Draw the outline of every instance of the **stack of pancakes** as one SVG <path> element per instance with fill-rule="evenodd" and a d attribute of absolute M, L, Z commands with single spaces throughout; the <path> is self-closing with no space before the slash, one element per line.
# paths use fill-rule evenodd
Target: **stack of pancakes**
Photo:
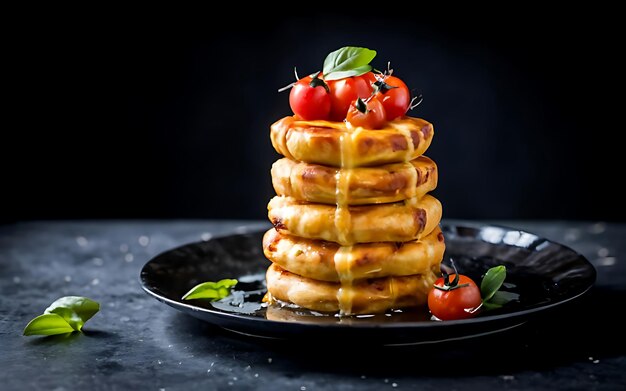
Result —
<path fill-rule="evenodd" d="M 352 127 L 346 122 L 300 121 L 294 117 L 286 117 L 271 125 L 271 138 L 274 149 L 284 157 L 274 163 L 271 172 L 274 189 L 278 195 L 269 202 L 268 215 L 274 227 L 265 234 L 263 244 L 265 256 L 272 262 L 266 275 L 269 302 L 289 303 L 315 311 L 336 312 L 345 315 L 383 312 L 390 309 L 423 305 L 436 277 L 445 247 L 442 233 L 439 227 L 442 211 L 441 203 L 429 194 L 437 185 L 437 167 L 433 161 L 422 155 L 430 145 L 434 133 L 432 124 L 419 118 L 405 117 L 389 122 L 383 129 L 373 130 Z"/>

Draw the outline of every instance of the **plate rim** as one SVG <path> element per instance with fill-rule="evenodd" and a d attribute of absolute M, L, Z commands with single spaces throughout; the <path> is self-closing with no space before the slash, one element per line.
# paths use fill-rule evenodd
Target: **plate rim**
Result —
<path fill-rule="evenodd" d="M 554 302 L 504 314 L 488 315 L 467 319 L 440 321 L 411 321 L 380 323 L 370 323 L 366 322 L 350 324 L 344 323 L 315 323 L 270 319 L 236 313 L 231 313 L 215 309 L 204 308 L 172 299 L 158 294 L 150 289 L 144 279 L 144 275 L 149 264 L 168 253 L 190 246 L 208 242 L 206 241 L 195 241 L 182 244 L 161 252 L 151 257 L 142 267 L 139 274 L 139 281 L 142 288 L 146 293 L 159 301 L 179 310 L 182 306 L 193 312 L 200 312 L 220 319 L 253 322 L 261 324 L 272 324 L 276 323 L 292 325 L 296 324 L 300 327 L 331 329 L 416 329 L 425 328 L 430 329 L 469 326 L 486 323 L 502 321 L 531 316 L 562 305 L 577 299 L 589 292 L 595 284 L 597 279 L 597 271 L 591 262 L 579 252 L 566 245 L 525 230 L 495 223 L 484 223 L 468 222 L 460 220 L 444 220 L 439 225 L 443 227 L 450 226 L 477 229 L 481 229 L 489 227 L 509 231 L 515 231 L 528 234 L 547 241 L 571 252 L 586 263 L 592 272 L 591 281 L 581 292 Z M 215 236 L 207 241 L 212 241 L 230 237 L 250 235 L 262 233 L 271 227 L 266 228 L 252 228 L 244 232 L 233 232 Z"/>

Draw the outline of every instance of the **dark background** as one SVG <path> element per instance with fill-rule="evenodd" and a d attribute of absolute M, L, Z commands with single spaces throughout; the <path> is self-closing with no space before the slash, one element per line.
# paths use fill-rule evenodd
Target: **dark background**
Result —
<path fill-rule="evenodd" d="M 10 199 L 0 220 L 111 218 L 266 218 L 266 203 L 273 194 L 269 173 L 272 162 L 278 158 L 269 141 L 269 124 L 290 113 L 287 94 L 276 90 L 292 81 L 294 65 L 304 74 L 319 70 L 327 53 L 345 45 L 364 46 L 379 51 L 372 65 L 383 69 L 388 61 L 409 87 L 423 93 L 424 103 L 411 113 L 434 123 L 436 136 L 427 154 L 440 165 L 440 185 L 434 194 L 442 200 L 446 218 L 623 220 L 626 216 L 619 190 L 623 174 L 617 138 L 624 128 L 617 117 L 623 109 L 623 92 L 616 55 L 624 47 L 616 38 L 618 26 L 605 20 L 610 10 L 596 16 L 584 9 L 574 15 L 550 15 L 540 12 L 492 13 L 459 19 L 406 12 L 310 12 L 315 16 L 276 15 L 270 19 L 260 17 L 251 22 L 232 15 L 204 14 L 204 19 L 124 19 L 116 16 L 30 20 L 9 38 L 9 80 L 16 85 L 7 104 L 6 143 L 4 157 L 8 183 L 3 193 Z M 227 18 L 227 29 L 210 23 Z"/>

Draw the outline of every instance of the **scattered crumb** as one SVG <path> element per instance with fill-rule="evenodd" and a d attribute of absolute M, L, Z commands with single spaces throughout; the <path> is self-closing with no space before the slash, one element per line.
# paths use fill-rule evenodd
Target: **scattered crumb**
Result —
<path fill-rule="evenodd" d="M 81 236 L 76 237 L 76 239 L 77 244 L 81 247 L 84 247 L 88 245 L 88 241 L 85 237 Z"/>
<path fill-rule="evenodd" d="M 603 222 L 599 222 L 595 224 L 594 224 L 589 228 L 589 232 L 593 234 L 599 234 L 603 233 L 606 229 L 606 224 Z"/>
<path fill-rule="evenodd" d="M 142 247 L 146 247 L 150 242 L 150 238 L 147 236 L 143 235 L 138 238 L 138 242 Z"/>
<path fill-rule="evenodd" d="M 616 261 L 616 258 L 614 257 L 606 257 L 598 260 L 597 263 L 600 266 L 611 266 L 615 265 Z"/>

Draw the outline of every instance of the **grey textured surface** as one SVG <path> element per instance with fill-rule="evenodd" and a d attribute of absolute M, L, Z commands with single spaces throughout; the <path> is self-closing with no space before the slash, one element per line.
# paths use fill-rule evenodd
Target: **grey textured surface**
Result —
<path fill-rule="evenodd" d="M 503 225 L 524 229 L 565 244 L 582 253 L 597 267 L 598 279 L 590 294 L 572 304 L 510 332 L 454 343 L 406 348 L 375 348 L 363 341 L 362 346 L 345 346 L 339 341 L 323 341 L 316 344 L 265 342 L 230 334 L 179 312 L 153 299 L 142 291 L 138 278 L 141 266 L 153 256 L 175 246 L 237 231 L 267 227 L 265 222 L 171 221 L 124 221 L 88 222 L 34 222 L 0 226 L 0 390 L 42 389 L 57 390 L 92 389 L 101 390 L 279 389 L 286 390 L 475 389 L 622 389 L 626 386 L 626 345 L 622 334 L 626 324 L 621 313 L 626 297 L 626 224 L 554 222 L 497 222 Z M 101 302 L 101 311 L 85 326 L 85 333 L 62 337 L 21 337 L 23 327 L 57 298 L 65 295 L 87 296 Z"/>

